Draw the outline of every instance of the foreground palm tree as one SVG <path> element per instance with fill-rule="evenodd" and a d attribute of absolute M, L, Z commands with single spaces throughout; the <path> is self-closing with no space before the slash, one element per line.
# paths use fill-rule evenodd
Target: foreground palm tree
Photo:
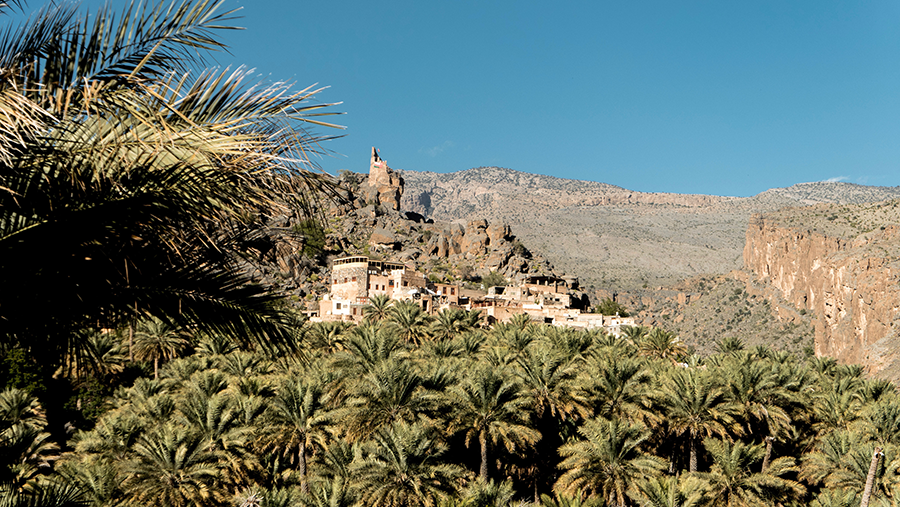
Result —
<path fill-rule="evenodd" d="M 78 13 L 75 3 L 54 3 L 36 13 L 27 24 L 3 27 L 0 37 L 0 109 L 5 121 L 0 133 L 0 287 L 0 334 L 4 342 L 28 348 L 40 361 L 57 362 L 75 336 L 70 330 L 88 325 L 110 327 L 134 317 L 152 315 L 262 344 L 289 341 L 284 314 L 272 306 L 273 298 L 236 271 L 234 261 L 254 217 L 279 207 L 267 190 L 292 187 L 301 199 L 324 181 L 309 170 L 307 154 L 315 151 L 319 138 L 302 129 L 301 123 L 322 123 L 313 117 L 323 104 L 306 105 L 315 91 L 290 92 L 288 84 L 249 86 L 247 69 L 191 72 L 207 52 L 225 47 L 215 34 L 231 26 L 233 11 L 225 11 L 222 0 L 188 0 L 175 4 L 130 4 L 121 15 L 105 7 L 89 18 Z M 48 318 L 32 319 L 34 308 L 52 308 Z M 11 8 L 3 2 L 0 13 Z"/>

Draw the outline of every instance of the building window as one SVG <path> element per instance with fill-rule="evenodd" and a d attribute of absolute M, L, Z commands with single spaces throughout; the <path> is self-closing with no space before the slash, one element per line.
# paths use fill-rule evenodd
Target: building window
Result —
<path fill-rule="evenodd" d="M 372 288 L 372 284 L 368 284 L 368 289 L 371 290 Z"/>
<path fill-rule="evenodd" d="M 337 310 L 341 310 L 341 304 L 342 303 L 338 302 L 336 303 L 335 304 L 335 309 Z"/>
<path fill-rule="evenodd" d="M 394 282 L 393 280 L 389 280 L 388 286 L 392 287 L 394 286 Z"/>
<path fill-rule="evenodd" d="M 404 280 L 402 283 L 402 284 L 405 288 L 408 284 L 408 282 Z"/>
<path fill-rule="evenodd" d="M 356 282 L 357 281 L 357 277 L 353 276 L 351 279 L 352 282 Z"/>
<path fill-rule="evenodd" d="M 443 287 L 442 290 L 442 294 L 445 295 L 447 294 L 447 287 Z"/>
<path fill-rule="evenodd" d="M 450 289 L 450 293 L 451 295 L 455 295 L 455 287 L 454 287 Z"/>
<path fill-rule="evenodd" d="M 352 308 L 352 314 L 355 315 L 357 314 L 357 310 L 356 308 Z"/>
<path fill-rule="evenodd" d="M 347 283 L 348 281 L 349 280 L 345 277 L 343 280 L 343 283 Z"/>

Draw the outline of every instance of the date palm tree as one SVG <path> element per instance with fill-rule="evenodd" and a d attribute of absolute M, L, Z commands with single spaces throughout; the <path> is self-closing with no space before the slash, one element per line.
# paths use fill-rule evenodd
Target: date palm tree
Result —
<path fill-rule="evenodd" d="M 297 377 L 286 377 L 282 379 L 265 415 L 267 423 L 261 437 L 263 449 L 273 451 L 296 467 L 300 480 L 302 493 L 309 493 L 309 482 L 308 465 L 311 451 L 325 444 L 327 427 L 332 421 L 333 412 L 328 408 L 328 396 L 325 385 L 311 374 L 301 375 Z"/>
<path fill-rule="evenodd" d="M 451 428 L 464 433 L 466 446 L 477 440 L 480 450 L 480 460 L 479 477 L 483 480 L 488 480 L 488 466 L 491 446 L 503 445 L 510 452 L 532 445 L 541 438 L 540 433 L 528 425 L 526 408 L 529 401 L 518 382 L 509 375 L 487 366 L 479 365 L 463 381 L 453 387 L 452 398 L 456 411 Z"/>
<path fill-rule="evenodd" d="M 452 308 L 448 308 L 443 310 L 439 313 L 431 324 L 430 333 L 435 339 L 442 340 L 450 340 L 470 329 L 469 325 L 466 318 L 467 312 L 464 310 Z"/>
<path fill-rule="evenodd" d="M 655 477 L 634 482 L 633 488 L 629 491 L 629 495 L 640 507 L 696 507 L 700 505 L 702 498 L 700 481 L 692 477 Z"/>
<path fill-rule="evenodd" d="M 537 346 L 528 348 L 518 360 L 514 374 L 522 381 L 523 395 L 529 399 L 528 409 L 534 414 L 533 425 L 542 435 L 541 440 L 525 453 L 526 465 L 519 467 L 524 475 L 532 482 L 534 501 L 539 501 L 541 490 L 549 490 L 557 474 L 554 461 L 545 457 L 555 455 L 557 448 L 564 442 L 564 429 L 574 427 L 576 422 L 588 416 L 590 412 L 587 400 L 579 386 L 578 370 L 584 367 L 578 356 L 568 355 L 573 352 L 570 348 L 567 355 L 555 348 L 549 342 L 543 341 Z"/>
<path fill-rule="evenodd" d="M 765 443 L 766 450 L 762 466 L 763 471 L 768 467 L 772 453 L 773 441 L 787 434 L 792 422 L 787 410 L 798 398 L 770 362 L 754 359 L 749 355 L 730 363 L 726 370 L 726 395 L 736 408 L 737 414 L 745 425 L 744 430 L 745 434 L 762 436 Z"/>
<path fill-rule="evenodd" d="M 678 336 L 671 332 L 666 331 L 660 328 L 653 328 L 638 344 L 638 350 L 640 355 L 659 359 L 666 359 L 674 362 L 686 355 L 688 351 L 687 347 L 684 343 Z"/>
<path fill-rule="evenodd" d="M 28 22 L 0 28 L 0 107 L 5 121 L 0 137 L 0 300 L 0 334 L 4 342 L 23 346 L 42 362 L 58 363 L 70 341 L 79 337 L 70 331 L 87 325 L 111 327 L 135 317 L 156 316 L 206 331 L 216 331 L 263 346 L 290 340 L 283 312 L 272 305 L 275 299 L 235 269 L 252 221 L 281 205 L 270 196 L 273 188 L 293 188 L 300 202 L 328 181 L 310 170 L 308 155 L 322 138 L 302 127 L 324 123 L 316 117 L 325 104 L 308 104 L 317 90 L 290 91 L 290 83 L 248 85 L 249 69 L 193 71 L 209 52 L 225 48 L 217 33 L 232 27 L 233 11 L 225 10 L 223 0 L 189 0 L 178 3 L 129 3 L 120 14 L 102 7 L 91 18 L 80 14 L 75 3 L 52 3 L 32 16 Z M 32 319 L 33 308 L 53 308 L 46 318 Z M 4 2 L 1 13 L 12 7 Z"/>
<path fill-rule="evenodd" d="M 159 360 L 172 360 L 187 347 L 188 342 L 184 335 L 184 331 L 175 326 L 156 317 L 152 317 L 142 323 L 135 335 L 135 357 L 140 360 L 152 360 L 154 368 L 154 378 L 159 379 Z"/>
<path fill-rule="evenodd" d="M 763 445 L 748 445 L 738 441 L 734 443 L 717 439 L 707 438 L 703 443 L 714 463 L 710 472 L 695 475 L 705 482 L 704 493 L 704 504 L 728 507 L 744 507 L 772 505 L 776 502 L 786 502 L 791 499 L 797 499 L 805 493 L 805 488 L 797 482 L 783 477 L 797 470 L 793 458 L 785 457 L 775 459 L 765 471 L 755 473 L 750 467 L 763 458 L 765 451 Z"/>
<path fill-rule="evenodd" d="M 731 431 L 739 431 L 734 419 L 736 408 L 726 399 L 723 391 L 715 382 L 710 374 L 697 369 L 686 369 L 674 372 L 670 380 L 664 384 L 660 399 L 671 433 L 676 436 L 684 436 L 687 440 L 689 451 L 689 471 L 696 472 L 698 465 L 698 445 L 701 438 L 715 435 L 726 436 Z"/>
<path fill-rule="evenodd" d="M 365 445 L 363 457 L 352 465 L 355 489 L 359 492 L 360 505 L 378 505 L 394 507 L 418 506 L 435 507 L 464 475 L 462 468 L 441 462 L 441 457 L 447 450 L 446 445 L 441 443 L 432 430 L 421 424 L 408 425 L 402 421 L 383 428 L 374 433 L 370 442 Z"/>
<path fill-rule="evenodd" d="M 651 388 L 652 376 L 642 360 L 626 358 L 612 358 L 597 354 L 591 354 L 586 362 L 578 388 L 583 393 L 582 397 L 587 400 L 586 406 L 593 407 L 593 415 L 598 417 L 629 419 L 636 421 L 644 421 L 652 418 L 646 402 L 648 401 L 647 394 Z"/>
<path fill-rule="evenodd" d="M 404 421 L 411 424 L 422 418 L 433 416 L 438 398 L 437 393 L 426 387 L 426 379 L 415 370 L 409 361 L 391 359 L 380 363 L 348 387 L 349 397 L 342 411 L 340 411 L 343 429 L 351 441 L 362 441 L 369 437 L 374 431 L 400 421 Z"/>
<path fill-rule="evenodd" d="M 0 484 L 5 484 L 15 490 L 31 490 L 38 486 L 42 469 L 48 469 L 59 456 L 59 448 L 50 438 L 50 433 L 46 432 L 47 420 L 43 409 L 37 399 L 26 392 L 16 388 L 8 388 L 0 393 Z"/>
<path fill-rule="evenodd" d="M 576 494 L 580 492 L 603 498 L 608 504 L 623 507 L 627 504 L 627 493 L 631 485 L 641 479 L 659 475 L 667 466 L 665 461 L 657 457 L 643 453 L 641 447 L 651 433 L 642 426 L 615 419 L 610 420 L 596 418 L 587 420 L 578 430 L 582 439 L 564 445 L 558 450 L 563 459 L 559 466 L 565 472 L 559 479 L 554 487 L 557 494 Z"/>
<path fill-rule="evenodd" d="M 412 301 L 397 301 L 388 308 L 388 319 L 398 330 L 399 335 L 409 344 L 419 345 L 426 336 L 432 319 L 429 315 L 425 313 L 421 306 Z"/>
<path fill-rule="evenodd" d="M 369 298 L 369 304 L 363 307 L 362 311 L 365 318 L 368 320 L 376 322 L 386 319 L 389 315 L 388 311 L 393 302 L 387 295 L 379 294 Z"/>
<path fill-rule="evenodd" d="M 134 457 L 122 465 L 126 478 L 122 487 L 131 502 L 147 505 L 172 506 L 194 505 L 205 506 L 220 505 L 227 497 L 219 482 L 221 470 L 214 453 L 205 451 L 201 435 L 184 428 L 166 424 L 143 435 L 133 448 Z"/>
<path fill-rule="evenodd" d="M 861 496 L 871 476 L 872 489 L 870 493 L 873 500 L 882 500 L 895 495 L 900 484 L 900 454 L 897 447 L 890 445 L 883 446 L 883 456 L 872 466 L 873 454 L 878 446 L 875 442 L 867 441 L 864 435 L 856 431 L 839 430 L 830 433 L 819 439 L 814 451 L 803 456 L 799 477 L 815 485 L 824 485 L 827 489 L 856 491 Z"/>

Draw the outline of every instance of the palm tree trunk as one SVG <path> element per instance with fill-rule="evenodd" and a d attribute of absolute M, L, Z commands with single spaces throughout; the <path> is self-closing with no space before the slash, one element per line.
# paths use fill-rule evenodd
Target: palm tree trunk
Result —
<path fill-rule="evenodd" d="M 690 454 L 689 461 L 689 472 L 697 472 L 698 462 L 697 452 L 696 439 L 692 435 L 689 441 Z"/>
<path fill-rule="evenodd" d="M 766 449 L 763 462 L 761 471 L 764 472 L 767 470 L 770 463 L 773 444 L 774 438 L 768 435 L 765 439 L 766 445 Z"/>
<path fill-rule="evenodd" d="M 304 494 L 309 494 L 309 487 L 307 473 L 307 455 L 305 438 L 300 444 L 299 457 L 299 467 L 301 491 Z"/>
<path fill-rule="evenodd" d="M 480 432 L 479 439 L 481 451 L 481 455 L 480 478 L 486 482 L 488 479 L 488 449 L 487 436 L 485 432 Z"/>
<path fill-rule="evenodd" d="M 129 364 L 134 362 L 133 348 L 134 326 L 133 320 L 129 326 Z"/>
<path fill-rule="evenodd" d="M 868 507 L 869 502 L 873 486 L 879 458 L 882 453 L 882 447 L 876 447 L 873 453 L 869 470 L 867 476 L 860 507 Z"/>
<path fill-rule="evenodd" d="M 157 380 L 158 378 L 158 357 L 154 357 L 154 379 Z"/>

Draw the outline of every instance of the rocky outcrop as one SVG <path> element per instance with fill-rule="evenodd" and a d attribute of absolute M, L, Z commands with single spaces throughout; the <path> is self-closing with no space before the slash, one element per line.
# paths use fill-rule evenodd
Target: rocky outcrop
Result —
<path fill-rule="evenodd" d="M 743 256 L 745 269 L 752 274 L 749 282 L 767 286 L 777 296 L 793 305 L 799 313 L 812 315 L 816 331 L 815 350 L 817 355 L 835 357 L 843 362 L 864 364 L 869 371 L 890 378 L 900 378 L 898 368 L 897 327 L 900 316 L 900 263 L 897 256 L 900 243 L 900 229 L 881 208 L 897 207 L 896 202 L 878 205 L 831 207 L 819 207 L 811 211 L 797 211 L 766 215 L 754 215 L 747 230 Z M 882 225 L 868 222 L 864 228 L 848 225 L 863 223 L 863 215 L 874 220 L 883 215 Z M 842 220 L 847 221 L 842 229 L 835 225 Z"/>
<path fill-rule="evenodd" d="M 380 158 L 376 148 L 372 147 L 368 180 L 365 187 L 365 191 L 368 197 L 367 201 L 373 204 L 382 205 L 394 210 L 400 210 L 404 184 L 403 178 L 387 165 L 386 161 Z"/>
<path fill-rule="evenodd" d="M 333 205 L 328 213 L 330 226 L 325 248 L 334 256 L 362 254 L 410 264 L 434 278 L 473 280 L 496 271 L 511 279 L 521 279 L 527 274 L 543 274 L 560 276 L 546 259 L 539 255 L 533 255 L 513 234 L 509 225 L 501 221 L 478 218 L 468 220 L 436 221 L 413 211 L 395 210 L 393 200 L 384 201 L 387 192 L 382 192 L 375 202 L 373 189 L 393 188 L 398 198 L 402 196 L 402 180 L 397 187 L 394 174 L 383 170 L 386 166 L 374 150 L 369 175 L 346 172 L 342 175 L 341 186 L 346 192 L 341 203 Z"/>

